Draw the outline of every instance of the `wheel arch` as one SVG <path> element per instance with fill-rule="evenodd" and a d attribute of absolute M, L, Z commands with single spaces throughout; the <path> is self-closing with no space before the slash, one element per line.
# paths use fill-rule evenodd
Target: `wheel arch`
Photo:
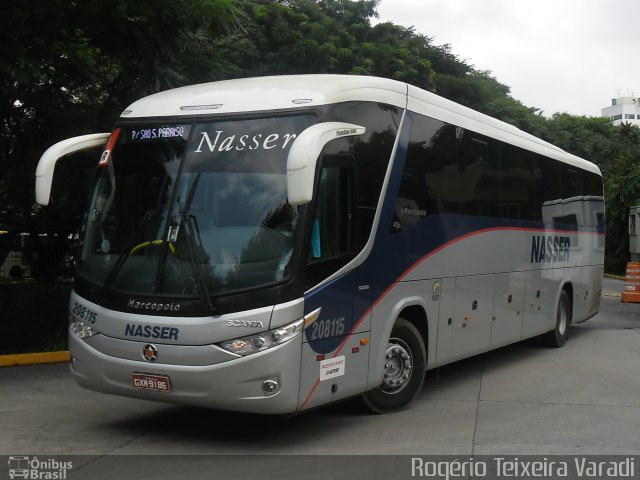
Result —
<path fill-rule="evenodd" d="M 430 349 L 429 348 L 429 325 L 427 313 L 423 305 L 417 304 L 413 304 L 404 307 L 400 312 L 398 316 L 403 318 L 416 327 L 422 337 L 423 343 L 427 352 L 427 365 L 429 364 L 428 357 Z"/>
<path fill-rule="evenodd" d="M 382 338 L 388 339 L 394 324 L 397 318 L 401 317 L 408 321 L 415 326 L 421 335 L 427 355 L 427 367 L 432 364 L 435 359 L 435 346 L 436 332 L 433 331 L 434 323 L 429 321 L 426 301 L 421 296 L 410 296 L 404 298 L 396 303 L 392 309 L 388 318 L 393 319 L 386 325 Z M 435 342 L 430 346 L 429 341 Z"/>

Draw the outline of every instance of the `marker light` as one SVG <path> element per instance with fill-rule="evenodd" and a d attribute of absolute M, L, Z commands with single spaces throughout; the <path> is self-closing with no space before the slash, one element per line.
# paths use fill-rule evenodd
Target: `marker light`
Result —
<path fill-rule="evenodd" d="M 304 324 L 304 320 L 300 319 L 286 326 L 257 334 L 230 340 L 219 343 L 217 345 L 230 352 L 238 355 L 245 356 L 269 349 L 286 342 L 292 339 L 302 332 Z"/>
<path fill-rule="evenodd" d="M 181 106 L 180 109 L 182 111 L 193 111 L 208 110 L 212 110 L 219 109 L 224 104 L 212 104 L 208 105 L 189 105 Z"/>
<path fill-rule="evenodd" d="M 112 152 L 115 146 L 119 136 L 121 132 L 121 128 L 115 128 L 111 134 L 106 144 L 103 152 L 100 159 L 99 164 L 100 167 L 108 166 L 111 161 L 112 157 Z"/>

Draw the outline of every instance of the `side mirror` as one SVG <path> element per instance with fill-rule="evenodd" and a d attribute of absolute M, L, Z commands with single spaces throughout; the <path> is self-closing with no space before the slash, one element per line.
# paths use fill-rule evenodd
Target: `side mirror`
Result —
<path fill-rule="evenodd" d="M 36 198 L 37 203 L 45 206 L 49 204 L 53 175 L 56 163 L 62 157 L 78 151 L 98 147 L 105 145 L 110 134 L 108 133 L 99 133 L 70 138 L 57 143 L 47 149 L 41 157 L 37 166 L 35 186 Z"/>
<path fill-rule="evenodd" d="M 340 122 L 324 122 L 312 126 L 303 131 L 295 140 L 288 154 L 287 161 L 287 192 L 289 205 L 302 205 L 311 201 L 313 194 L 313 190 L 317 161 L 324 146 L 330 141 L 340 137 L 361 135 L 366 132 L 366 127 Z"/>

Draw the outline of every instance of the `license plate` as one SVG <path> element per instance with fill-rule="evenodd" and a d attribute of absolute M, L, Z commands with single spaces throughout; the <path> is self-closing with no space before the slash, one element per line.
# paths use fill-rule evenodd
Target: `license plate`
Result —
<path fill-rule="evenodd" d="M 149 390 L 165 392 L 170 392 L 170 380 L 168 376 L 136 373 L 132 373 L 132 382 L 134 387 Z"/>

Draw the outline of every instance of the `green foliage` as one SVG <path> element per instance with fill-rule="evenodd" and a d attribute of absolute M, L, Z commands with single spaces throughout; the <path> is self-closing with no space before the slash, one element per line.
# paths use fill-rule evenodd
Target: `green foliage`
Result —
<path fill-rule="evenodd" d="M 634 126 L 623 125 L 614 128 L 613 133 L 608 151 L 604 152 L 601 167 L 604 176 L 606 205 L 607 209 L 607 242 L 606 255 L 607 265 L 611 271 L 622 273 L 629 258 L 628 215 L 630 206 L 640 205 L 640 129 Z"/>
<path fill-rule="evenodd" d="M 303 0 L 291 1 L 271 0 L 271 1 L 251 3 L 244 32 L 238 32 L 230 38 L 222 39 L 217 45 L 239 67 L 238 76 L 250 76 L 309 73 L 328 73 L 374 75 L 405 81 L 424 88 L 432 88 L 434 72 L 427 52 L 433 49 L 428 38 L 418 34 L 411 29 L 388 23 L 383 23 L 372 26 L 371 19 L 377 15 L 375 10 L 378 0 L 365 0 L 357 2 L 346 0 Z"/>
<path fill-rule="evenodd" d="M 41 219 L 33 210 L 33 188 L 35 167 L 39 157 L 47 147 L 59 140 L 76 135 L 108 130 L 122 108 L 135 99 L 156 91 L 199 81 L 221 79 L 235 67 L 221 57 L 213 41 L 239 23 L 241 12 L 234 0 L 184 0 L 180 1 L 126 0 L 86 0 L 81 2 L 62 0 L 34 0 L 27 2 L 10 2 L 3 6 L 3 14 L 0 18 L 0 110 L 2 125 L 0 146 L 0 223 L 34 231 Z M 77 225 L 70 221 L 71 232 Z"/>
<path fill-rule="evenodd" d="M 499 83 L 486 71 L 474 71 L 472 70 L 461 76 L 448 74 L 439 75 L 436 82 L 438 94 L 476 110 L 488 113 L 488 102 L 500 98 L 506 98 L 509 94 L 509 88 Z"/>
<path fill-rule="evenodd" d="M 589 160 L 599 165 L 604 164 L 613 147 L 612 140 L 617 128 L 613 127 L 609 119 L 601 117 L 576 116 L 565 113 L 555 113 L 549 121 L 547 129 L 543 134 L 544 139 L 575 155 Z"/>

